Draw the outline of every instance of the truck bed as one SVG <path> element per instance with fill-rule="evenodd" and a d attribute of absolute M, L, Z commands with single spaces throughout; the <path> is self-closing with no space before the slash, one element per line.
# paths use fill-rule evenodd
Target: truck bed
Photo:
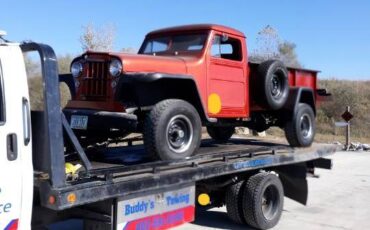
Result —
<path fill-rule="evenodd" d="M 317 89 L 317 74 L 321 71 L 303 68 L 291 67 L 287 66 L 288 74 L 288 81 L 290 86 L 293 87 L 305 87 L 315 89 Z M 249 62 L 248 64 L 251 69 L 251 78 L 252 78 L 251 82 L 257 82 L 259 77 L 257 74 L 258 72 L 258 66 L 261 64 L 257 62 Z"/>
<path fill-rule="evenodd" d="M 110 148 L 96 154 L 103 154 L 107 157 L 91 161 L 93 168 L 89 173 L 80 172 L 78 180 L 69 183 L 65 186 L 60 188 L 52 188 L 48 186 L 40 186 L 42 197 L 41 201 L 44 206 L 56 210 L 61 210 L 81 205 L 118 197 L 143 194 L 149 191 L 163 191 L 170 187 L 179 186 L 224 175 L 241 173 L 249 170 L 253 170 L 315 160 L 330 155 L 336 151 L 336 146 L 324 144 L 315 144 L 309 148 L 294 149 L 288 145 L 258 140 L 233 138 L 229 143 L 219 144 L 211 140 L 203 140 L 197 155 L 188 159 L 168 162 L 150 162 L 145 155 L 144 146 L 120 147 Z M 49 204 L 47 198 L 51 195 L 56 196 L 55 204 Z M 75 202 L 68 202 L 68 196 L 73 193 L 76 197 Z"/>

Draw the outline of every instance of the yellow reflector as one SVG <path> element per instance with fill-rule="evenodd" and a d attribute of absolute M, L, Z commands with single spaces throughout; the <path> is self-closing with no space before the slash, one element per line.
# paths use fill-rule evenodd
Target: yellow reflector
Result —
<path fill-rule="evenodd" d="M 219 95 L 215 93 L 213 93 L 209 95 L 208 100 L 208 111 L 213 114 L 218 114 L 221 110 L 221 99 Z"/>
<path fill-rule="evenodd" d="M 67 197 L 67 201 L 70 203 L 75 203 L 77 198 L 76 199 L 76 195 L 74 193 L 70 193 Z"/>
<path fill-rule="evenodd" d="M 198 203 L 203 206 L 205 206 L 209 204 L 210 204 L 210 196 L 208 194 L 204 193 L 203 193 L 199 195 L 198 198 Z"/>

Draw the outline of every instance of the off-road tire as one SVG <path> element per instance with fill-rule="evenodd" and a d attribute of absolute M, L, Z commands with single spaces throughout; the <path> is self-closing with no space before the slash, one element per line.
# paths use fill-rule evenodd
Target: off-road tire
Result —
<path fill-rule="evenodd" d="M 171 160 L 184 159 L 194 154 L 200 145 L 201 139 L 201 122 L 200 117 L 196 109 L 186 101 L 177 99 L 167 99 L 156 104 L 146 116 L 143 129 L 144 146 L 146 150 L 153 158 L 157 158 L 161 160 Z M 171 144 L 168 137 L 168 128 L 172 119 L 178 117 L 184 120 L 184 125 L 188 124 L 188 128 L 191 129 L 192 136 L 183 152 L 176 152 Z"/>
<path fill-rule="evenodd" d="M 258 88 L 259 92 L 263 92 L 260 101 L 266 106 L 270 109 L 275 110 L 281 109 L 285 104 L 288 98 L 289 92 L 288 73 L 287 69 L 284 64 L 280 61 L 276 60 L 270 60 L 260 64 L 258 67 L 258 77 L 259 75 Z"/>
<path fill-rule="evenodd" d="M 240 181 L 240 182 L 231 185 L 227 188 L 225 196 L 225 200 L 227 213 L 230 219 L 234 222 L 239 224 L 243 224 L 245 223 L 243 214 L 242 197 L 243 195 L 244 181 Z"/>
<path fill-rule="evenodd" d="M 282 184 L 280 180 L 276 175 L 269 173 L 263 172 L 250 177 L 246 182 L 243 194 L 243 199 L 242 203 L 243 207 L 244 219 L 248 225 L 258 229 L 268 229 L 273 227 L 277 224 L 280 219 L 282 213 L 284 201 L 284 193 Z M 272 214 L 271 218 L 267 218 L 264 214 L 262 205 L 264 193 L 268 190 L 274 192 L 272 193 L 274 202 L 271 210 Z"/>
<path fill-rule="evenodd" d="M 207 129 L 207 131 L 210 137 L 214 140 L 218 142 L 224 142 L 228 141 L 235 132 L 235 127 L 233 126 L 220 127 L 216 126 L 208 126 Z"/>
<path fill-rule="evenodd" d="M 311 145 L 314 139 L 316 129 L 315 120 L 315 115 L 311 106 L 304 103 L 300 103 L 296 109 L 294 114 L 291 120 L 287 121 L 284 131 L 285 131 L 286 138 L 289 144 L 293 147 L 306 147 Z M 310 132 L 309 130 L 306 136 L 302 127 L 305 126 L 301 123 L 305 121 L 301 120 L 309 119 Z"/>

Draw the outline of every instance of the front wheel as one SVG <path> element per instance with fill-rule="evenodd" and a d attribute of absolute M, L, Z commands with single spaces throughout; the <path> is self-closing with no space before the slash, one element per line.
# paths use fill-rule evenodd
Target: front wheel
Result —
<path fill-rule="evenodd" d="M 162 160 L 172 160 L 183 159 L 192 155 L 193 155 L 200 145 L 201 137 L 201 121 L 198 112 L 192 105 L 185 101 L 176 99 L 167 99 L 169 100 L 164 100 L 156 104 L 147 116 L 144 125 L 144 130 L 143 134 L 144 138 L 144 145 L 148 153 Z"/>
<path fill-rule="evenodd" d="M 296 147 L 306 147 L 311 145 L 314 139 L 315 131 L 315 117 L 314 113 L 310 105 L 304 103 L 300 103 L 292 119 L 286 123 L 285 128 L 285 133 L 287 140 L 291 146 Z"/>

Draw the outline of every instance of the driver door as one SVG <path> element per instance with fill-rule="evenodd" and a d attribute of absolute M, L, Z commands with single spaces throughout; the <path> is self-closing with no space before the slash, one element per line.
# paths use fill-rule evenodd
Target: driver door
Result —
<path fill-rule="evenodd" d="M 22 53 L 18 45 L 9 44 L 0 46 L 0 150 L 0 229 L 30 229 L 32 207 L 33 181 L 32 154 L 29 134 L 31 129 L 28 124 L 29 120 L 28 91 L 27 80 Z"/>
<path fill-rule="evenodd" d="M 243 56 L 242 44 L 240 39 L 225 34 L 215 33 L 212 39 L 212 43 L 209 56 L 208 79 L 208 97 L 212 96 L 212 97 L 217 99 L 221 105 L 221 109 L 218 113 L 208 114 L 212 117 L 242 117 L 246 116 L 246 91 L 247 87 L 246 66 Z M 209 99 L 208 103 L 213 103 Z"/>

